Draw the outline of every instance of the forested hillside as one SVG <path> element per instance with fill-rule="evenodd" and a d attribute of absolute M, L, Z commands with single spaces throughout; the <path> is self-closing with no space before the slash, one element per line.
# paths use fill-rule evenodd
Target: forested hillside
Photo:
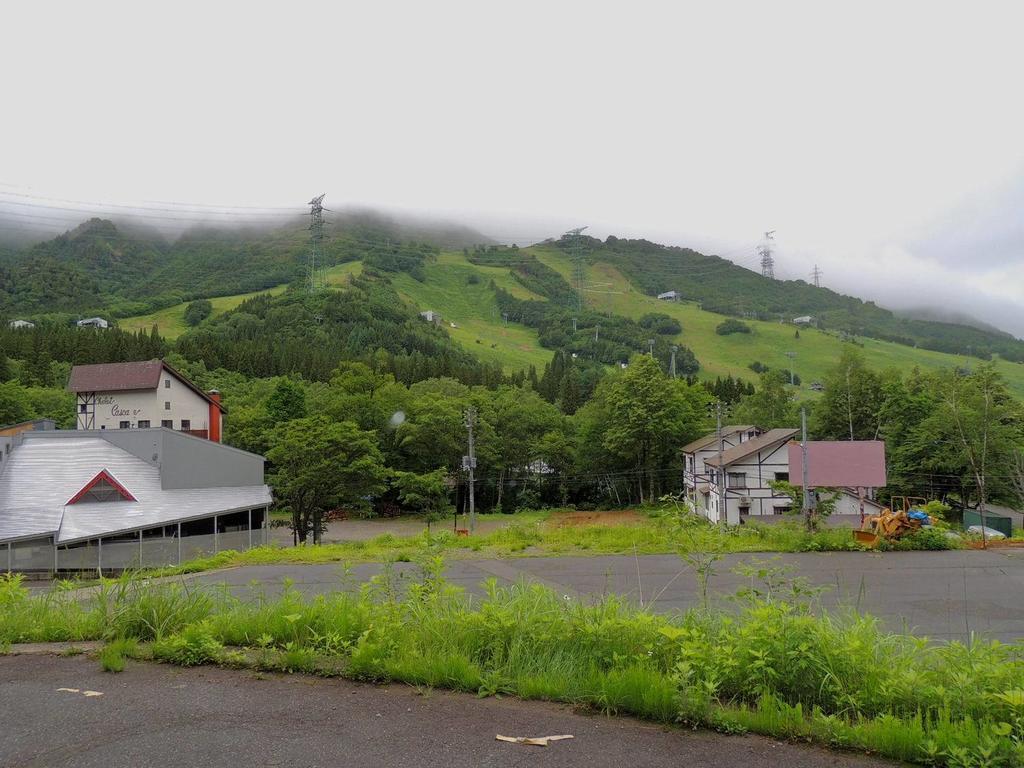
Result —
<path fill-rule="evenodd" d="M 103 314 L 117 318 L 143 314 L 194 299 L 259 291 L 293 281 L 303 275 L 309 246 L 307 222 L 300 216 L 294 222 L 271 228 L 226 229 L 203 225 L 196 227 L 172 241 L 139 226 L 121 227 L 108 220 L 94 218 L 57 237 L 19 250 L 0 250 L 0 312 L 33 315 Z M 360 259 L 386 267 L 392 263 L 404 268 L 410 252 L 422 260 L 420 243 L 457 244 L 486 241 L 484 235 L 453 225 L 436 227 L 401 221 L 369 212 L 337 213 L 335 226 L 329 228 L 323 244 L 325 267 Z M 419 240 L 409 238 L 413 233 L 423 237 Z"/>

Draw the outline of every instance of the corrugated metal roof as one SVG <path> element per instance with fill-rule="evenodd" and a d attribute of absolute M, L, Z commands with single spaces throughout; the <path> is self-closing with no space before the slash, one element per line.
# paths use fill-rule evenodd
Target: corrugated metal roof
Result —
<path fill-rule="evenodd" d="M 59 543 L 139 528 L 168 524 L 181 520 L 271 504 L 271 494 L 266 485 L 242 487 L 162 490 L 159 468 L 113 445 L 101 436 L 52 439 L 33 438 L 30 432 L 9 456 L 0 478 L 0 540 L 48 535 L 57 532 Z M 101 470 L 105 470 L 132 493 L 137 501 L 81 502 L 66 507 L 67 502 Z"/>
<path fill-rule="evenodd" d="M 792 438 L 799 431 L 795 429 L 772 429 L 762 435 L 742 443 L 723 452 L 721 457 L 723 467 L 731 464 L 772 445 Z M 719 466 L 718 455 L 704 459 L 707 465 Z"/>
<path fill-rule="evenodd" d="M 698 439 L 688 444 L 680 450 L 684 453 L 693 453 L 706 447 L 714 443 L 718 439 L 717 432 Z M 756 428 L 753 425 L 732 425 L 723 427 L 723 437 L 730 436 L 734 434 Z"/>

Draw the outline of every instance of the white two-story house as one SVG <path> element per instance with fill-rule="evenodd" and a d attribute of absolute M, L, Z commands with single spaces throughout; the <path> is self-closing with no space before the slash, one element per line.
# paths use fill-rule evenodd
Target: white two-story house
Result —
<path fill-rule="evenodd" d="M 685 495 L 694 507 L 700 509 L 700 502 L 710 480 L 711 470 L 704 464 L 707 458 L 718 455 L 719 449 L 719 441 L 717 433 L 712 433 L 690 443 L 681 449 L 683 464 L 683 474 Z M 753 425 L 731 425 L 722 427 L 722 451 L 728 450 L 761 434 L 763 430 Z"/>
<path fill-rule="evenodd" d="M 76 394 L 77 430 L 141 429 L 164 427 L 220 443 L 224 410 L 218 391 L 205 392 L 161 359 L 147 361 L 73 366 L 67 388 Z"/>
<path fill-rule="evenodd" d="M 789 461 L 787 445 L 798 432 L 794 429 L 773 429 L 743 441 L 719 455 L 717 451 L 704 459 L 707 481 L 699 490 L 696 508 L 714 522 L 722 522 L 732 525 L 739 524 L 741 516 L 754 516 L 780 514 L 789 510 L 792 504 L 790 497 L 775 492 L 769 484 L 775 481 L 789 481 Z"/>

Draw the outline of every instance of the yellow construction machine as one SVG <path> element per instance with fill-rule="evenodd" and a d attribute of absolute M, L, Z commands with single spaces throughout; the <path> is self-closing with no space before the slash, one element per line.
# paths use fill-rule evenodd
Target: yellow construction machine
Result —
<path fill-rule="evenodd" d="M 869 546 L 876 546 L 882 538 L 889 540 L 898 539 L 907 534 L 920 530 L 923 524 L 930 523 L 930 518 L 918 508 L 926 503 L 926 499 L 917 497 L 896 496 L 891 498 L 891 506 L 882 510 L 879 514 L 867 518 L 862 529 L 854 531 L 854 536 L 857 541 Z"/>

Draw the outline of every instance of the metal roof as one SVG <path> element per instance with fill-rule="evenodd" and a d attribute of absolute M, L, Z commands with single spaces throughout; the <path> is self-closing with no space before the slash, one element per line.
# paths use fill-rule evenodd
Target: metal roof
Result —
<path fill-rule="evenodd" d="M 745 458 L 761 450 L 790 439 L 797 433 L 797 429 L 773 429 L 757 437 L 742 443 L 723 452 L 721 456 L 721 466 L 727 466 Z M 719 466 L 718 455 L 704 459 L 707 465 Z"/>
<path fill-rule="evenodd" d="M 69 437 L 62 439 L 34 439 L 30 434 L 10 453 L 0 474 L 0 541 L 56 534 L 58 544 L 249 508 L 268 506 L 272 496 L 267 485 L 164 490 L 161 486 L 160 469 L 98 436 Z M 105 470 L 133 495 L 137 501 L 87 502 L 67 504 L 100 470 Z"/>
<path fill-rule="evenodd" d="M 681 450 L 682 453 L 693 453 L 714 443 L 719 438 L 716 432 L 693 441 L 685 446 Z M 724 437 L 752 429 L 756 429 L 754 425 L 734 425 L 723 427 L 722 433 Z"/>

